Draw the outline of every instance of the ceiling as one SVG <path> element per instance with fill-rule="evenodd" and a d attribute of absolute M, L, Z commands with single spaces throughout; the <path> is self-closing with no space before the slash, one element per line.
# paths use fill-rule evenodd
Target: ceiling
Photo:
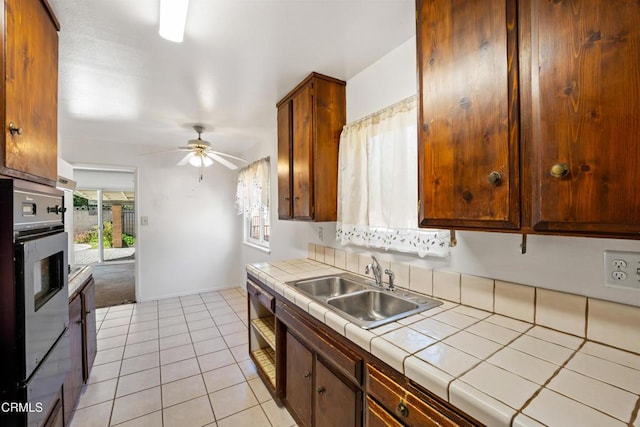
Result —
<path fill-rule="evenodd" d="M 158 34 L 159 0 L 49 0 L 61 24 L 59 75 L 59 130 L 61 143 L 65 150 L 87 142 L 102 144 L 141 144 L 152 150 L 173 148 L 196 136 L 190 126 L 202 122 L 208 127 L 203 136 L 217 150 L 240 154 L 256 144 L 275 137 L 275 103 L 313 70 L 346 81 L 415 34 L 415 0 L 190 0 L 184 42 L 179 44 L 162 39 Z"/>

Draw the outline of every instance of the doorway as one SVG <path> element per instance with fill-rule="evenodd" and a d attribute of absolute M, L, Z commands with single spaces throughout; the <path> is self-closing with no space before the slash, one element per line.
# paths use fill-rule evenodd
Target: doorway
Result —
<path fill-rule="evenodd" d="M 90 169 L 74 169 L 74 178 L 78 182 L 74 194 L 74 262 L 76 266 L 93 265 L 93 278 L 96 283 L 96 307 L 99 308 L 136 302 L 135 289 L 136 238 L 134 172 Z"/>

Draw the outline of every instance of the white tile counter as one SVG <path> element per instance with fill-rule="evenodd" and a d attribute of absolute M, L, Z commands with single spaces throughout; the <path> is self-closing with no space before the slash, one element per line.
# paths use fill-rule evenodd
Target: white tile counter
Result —
<path fill-rule="evenodd" d="M 427 389 L 489 426 L 595 426 L 640 426 L 637 409 L 640 404 L 640 355 L 601 344 L 579 337 L 495 313 L 447 301 L 437 308 L 370 330 L 364 330 L 290 287 L 285 282 L 345 271 L 310 259 L 288 261 L 247 265 L 247 271 L 260 279 L 275 291 L 337 332 Z M 515 287 L 513 292 L 528 292 Z"/>

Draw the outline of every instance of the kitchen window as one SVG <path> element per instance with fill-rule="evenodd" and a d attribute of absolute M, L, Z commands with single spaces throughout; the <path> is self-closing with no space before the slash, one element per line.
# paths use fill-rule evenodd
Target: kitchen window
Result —
<path fill-rule="evenodd" d="M 243 239 L 244 243 L 257 247 L 264 250 L 269 250 L 270 234 L 270 159 L 267 157 L 256 161 L 239 171 L 238 178 L 236 198 L 236 206 L 239 215 L 243 215 Z"/>
<path fill-rule="evenodd" d="M 417 99 L 415 95 L 345 126 L 341 134 L 339 152 L 337 230 L 336 240 L 343 245 L 348 244 L 403 252 L 416 253 L 420 256 L 448 257 L 450 236 L 447 230 L 418 229 L 417 198 L 417 184 L 418 180 L 417 161 Z"/>

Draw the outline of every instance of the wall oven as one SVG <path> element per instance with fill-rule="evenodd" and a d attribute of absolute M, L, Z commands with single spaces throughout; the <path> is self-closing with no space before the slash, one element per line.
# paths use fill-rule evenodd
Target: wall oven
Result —
<path fill-rule="evenodd" d="M 39 426 L 44 420 L 56 395 L 60 390 L 69 367 L 70 351 L 67 333 L 68 318 L 68 243 L 63 222 L 63 193 L 53 188 L 14 179 L 0 179 L 0 349 L 7 358 L 8 364 L 1 369 L 0 425 Z"/>

